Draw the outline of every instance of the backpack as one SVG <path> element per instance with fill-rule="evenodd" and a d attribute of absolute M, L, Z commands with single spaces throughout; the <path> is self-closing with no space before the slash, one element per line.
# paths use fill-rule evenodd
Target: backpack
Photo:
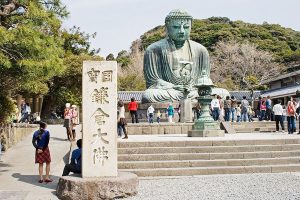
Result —
<path fill-rule="evenodd" d="M 287 110 L 288 113 L 292 115 L 296 114 L 294 112 L 294 110 L 291 105 L 292 104 L 289 104 Z"/>

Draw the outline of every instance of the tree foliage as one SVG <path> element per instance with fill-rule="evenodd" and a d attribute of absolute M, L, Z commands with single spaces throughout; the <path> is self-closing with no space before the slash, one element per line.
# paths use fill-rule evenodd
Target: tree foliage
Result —
<path fill-rule="evenodd" d="M 275 62 L 272 54 L 266 51 L 258 49 L 257 45 L 252 44 L 248 42 L 246 43 L 239 43 L 234 41 L 225 42 L 221 41 L 216 44 L 213 55 L 211 57 L 211 75 L 214 82 L 220 87 L 225 87 L 231 90 L 257 89 L 263 85 L 265 81 L 276 76 L 280 74 L 282 67 L 281 65 Z"/>
<path fill-rule="evenodd" d="M 139 49 L 140 44 L 140 40 L 136 40 L 138 41 L 134 41 L 132 46 L 131 47 L 131 51 L 129 55 L 127 51 L 121 51 L 118 55 L 117 60 L 122 58 L 124 60 L 129 60 L 125 66 L 124 62 L 119 63 L 118 76 L 118 90 L 121 91 L 144 91 L 146 87 L 144 78 L 143 73 L 143 53 L 144 52 Z"/>
<path fill-rule="evenodd" d="M 269 24 L 265 22 L 261 25 L 257 24 L 252 24 L 241 21 L 232 21 L 228 18 L 224 17 L 211 17 L 211 18 L 200 20 L 197 19 L 193 20 L 191 35 L 191 39 L 204 45 L 210 52 L 214 52 L 214 46 L 220 41 L 229 41 L 234 40 L 243 43 L 247 41 L 256 45 L 258 49 L 265 50 L 272 53 L 277 61 L 284 63 L 295 61 L 300 61 L 300 33 L 289 28 L 285 28 L 277 24 Z M 159 26 L 141 35 L 141 44 L 140 48 L 144 49 L 152 43 L 165 37 L 165 30 L 164 26 Z"/>
<path fill-rule="evenodd" d="M 55 107 L 59 107 L 63 106 L 67 102 L 77 105 L 81 106 L 82 96 L 82 65 L 83 61 L 88 60 L 94 60 L 99 61 L 104 59 L 96 55 L 99 51 L 99 49 L 92 49 L 90 45 L 90 39 L 94 38 L 96 34 L 90 34 L 80 31 L 80 28 L 74 27 L 69 30 L 64 30 L 62 36 L 64 40 L 64 44 L 63 45 L 65 53 L 65 56 L 63 60 L 63 65 L 65 66 L 65 70 L 63 74 L 58 74 L 52 78 L 48 81 L 49 91 L 45 98 L 45 102 L 44 112 L 48 112 Z"/>
<path fill-rule="evenodd" d="M 15 93 L 20 92 L 38 94 L 45 94 L 48 90 L 46 82 L 55 75 L 62 73 L 64 69 L 63 62 L 63 56 L 64 52 L 62 47 L 63 41 L 60 36 L 60 30 L 61 22 L 58 18 L 58 14 L 54 10 L 55 7 L 61 5 L 55 4 L 48 8 L 43 6 L 43 3 L 48 2 L 49 6 L 52 1 L 19 1 L 13 0 L 9 1 L 2 0 L 2 9 L 0 13 L 1 26 L 0 27 L 0 73 L 2 74 L 0 78 L 0 88 L 5 94 L 9 91 Z"/>

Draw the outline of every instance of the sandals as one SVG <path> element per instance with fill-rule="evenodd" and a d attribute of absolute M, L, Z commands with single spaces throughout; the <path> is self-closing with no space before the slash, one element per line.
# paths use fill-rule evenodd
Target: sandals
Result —
<path fill-rule="evenodd" d="M 43 183 L 43 180 L 40 180 L 37 182 L 42 183 Z"/>
<path fill-rule="evenodd" d="M 53 181 L 52 179 L 45 179 L 44 182 L 49 183 Z"/>

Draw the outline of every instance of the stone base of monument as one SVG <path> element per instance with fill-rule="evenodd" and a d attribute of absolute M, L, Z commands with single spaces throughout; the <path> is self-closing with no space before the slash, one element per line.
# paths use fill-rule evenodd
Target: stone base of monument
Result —
<path fill-rule="evenodd" d="M 106 177 L 84 178 L 72 176 L 65 176 L 60 178 L 57 186 L 56 193 L 59 199 L 66 200 L 88 200 L 109 199 L 122 198 L 130 196 L 137 194 L 138 183 L 138 178 L 136 174 L 125 172 L 119 172 L 117 177 Z"/>
<path fill-rule="evenodd" d="M 225 131 L 220 129 L 220 124 L 217 122 L 196 122 L 193 126 L 192 130 L 188 131 L 188 136 L 191 137 L 220 137 L 224 136 Z"/>

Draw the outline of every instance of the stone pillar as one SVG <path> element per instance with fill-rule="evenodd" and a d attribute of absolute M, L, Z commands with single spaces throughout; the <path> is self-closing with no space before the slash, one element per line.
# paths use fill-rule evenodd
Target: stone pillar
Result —
<path fill-rule="evenodd" d="M 83 118 L 83 139 L 82 162 L 82 177 L 92 177 L 117 176 L 117 62 L 113 61 L 100 61 L 102 62 L 85 61 L 83 64 L 83 88 L 82 92 L 83 102 L 82 106 Z"/>
<path fill-rule="evenodd" d="M 181 111 L 180 118 L 180 122 L 184 123 L 189 122 L 193 122 L 192 104 L 192 103 L 190 98 L 187 98 L 180 101 L 180 113 Z"/>

